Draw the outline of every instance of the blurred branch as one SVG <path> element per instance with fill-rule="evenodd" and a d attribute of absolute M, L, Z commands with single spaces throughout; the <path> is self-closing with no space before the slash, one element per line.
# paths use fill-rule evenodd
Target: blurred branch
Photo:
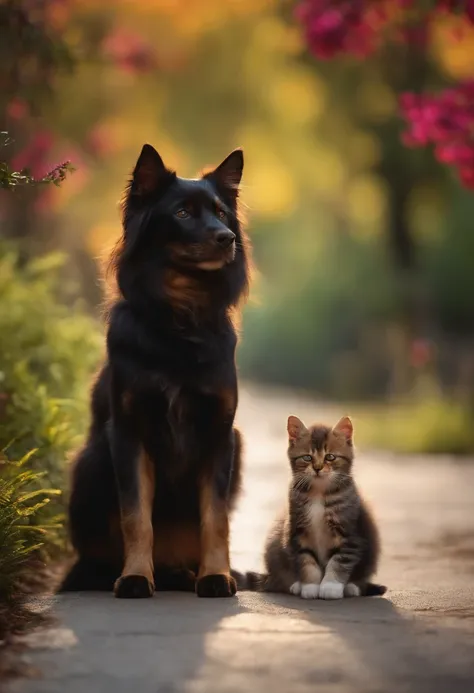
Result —
<path fill-rule="evenodd" d="M 52 184 L 59 186 L 66 176 L 68 172 L 70 173 L 75 170 L 70 161 L 67 161 L 58 165 L 44 176 L 38 179 L 31 176 L 27 168 L 20 171 L 12 171 L 6 162 L 0 158 L 0 188 L 13 190 L 21 186 L 44 184 Z M 9 137 L 7 132 L 0 132 L 0 147 L 8 146 L 14 141 Z"/>

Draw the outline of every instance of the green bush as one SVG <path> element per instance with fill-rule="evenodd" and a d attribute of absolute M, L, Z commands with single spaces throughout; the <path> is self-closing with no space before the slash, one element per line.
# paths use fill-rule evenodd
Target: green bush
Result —
<path fill-rule="evenodd" d="M 472 455 L 474 451 L 474 434 L 472 426 L 472 412 L 466 405 L 441 396 L 433 396 L 422 398 L 413 397 L 409 400 L 391 405 L 353 407 L 357 431 L 357 439 L 363 447 L 390 450 L 404 454 L 435 454 Z"/>
<path fill-rule="evenodd" d="M 31 562 L 43 561 L 54 555 L 61 541 L 64 512 L 64 492 L 67 476 L 67 458 L 79 443 L 87 427 L 87 393 L 92 371 L 96 368 L 100 355 L 101 336 L 96 322 L 86 314 L 78 302 L 66 305 L 58 299 L 67 292 L 60 270 L 63 258 L 53 255 L 33 260 L 21 267 L 15 254 L 0 247 L 0 449 L 0 537 L 0 640 L 4 633 L 20 627 L 26 616 L 21 603 L 26 584 L 34 577 Z"/>
<path fill-rule="evenodd" d="M 12 462 L 0 456 L 0 635 L 0 639 L 4 638 L 6 633 L 19 629 L 28 620 L 28 614 L 23 607 L 23 597 L 30 578 L 29 561 L 34 555 L 38 556 L 42 548 L 44 539 L 58 528 L 51 520 L 43 525 L 40 519 L 44 514 L 44 510 L 52 498 L 60 494 L 60 490 L 36 488 L 44 474 L 27 469 L 30 460 L 37 451 L 33 451 L 18 462 Z"/>
<path fill-rule="evenodd" d="M 20 269 L 15 254 L 0 249 L 0 450 L 6 450 L 10 459 L 20 460 L 33 449 L 37 452 L 27 459 L 25 471 L 42 472 L 29 481 L 37 488 L 63 489 L 67 478 L 66 462 L 71 450 L 79 444 L 87 426 L 87 394 L 91 373 L 97 365 L 100 354 L 101 335 L 96 322 L 82 310 L 80 304 L 65 305 L 58 300 L 59 290 L 65 290 L 60 274 L 61 258 L 57 256 L 48 256 L 31 261 Z M 51 523 L 59 525 L 63 511 L 63 499 L 59 496 L 33 516 L 37 524 Z"/>

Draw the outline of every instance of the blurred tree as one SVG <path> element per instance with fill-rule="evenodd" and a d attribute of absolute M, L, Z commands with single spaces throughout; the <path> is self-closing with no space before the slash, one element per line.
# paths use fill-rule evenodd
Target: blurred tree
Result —
<path fill-rule="evenodd" d="M 409 65 L 417 71 L 417 53 L 428 56 L 440 22 L 450 24 L 453 19 L 451 39 L 471 46 L 474 21 L 474 0 L 468 0 L 333 0 L 303 0 L 297 4 L 296 14 L 305 28 L 305 35 L 310 51 L 319 59 L 330 59 L 343 54 L 365 57 L 385 52 L 388 46 L 407 45 L 411 48 Z M 438 97 L 405 95 L 402 102 L 403 112 L 409 124 L 409 130 L 403 137 L 406 146 L 425 146 L 431 143 L 436 145 L 435 153 L 439 161 L 459 168 L 460 179 L 468 187 L 474 188 L 474 139 L 472 135 L 474 124 L 474 109 L 473 104 L 474 82 L 468 81 L 444 92 Z M 426 80 L 414 79 L 412 87 L 419 93 L 427 87 Z"/>
<path fill-rule="evenodd" d="M 56 80 L 60 71 L 71 71 L 73 64 L 72 54 L 51 21 L 54 11 L 65 4 L 64 0 L 0 0 L 0 59 L 2 66 L 0 81 L 0 122 L 11 135 L 10 146 L 4 150 L 6 161 L 2 161 L 2 187 L 15 187 L 17 195 L 2 197 L 1 236 L 22 241 L 21 258 L 27 254 L 28 238 L 39 229 L 34 212 L 45 193 L 44 186 L 24 185 L 32 181 L 31 176 L 43 180 L 60 181 L 64 175 L 68 166 L 55 166 L 52 161 L 46 163 L 45 156 L 52 138 L 48 132 L 33 134 L 35 120 L 41 111 L 43 101 L 52 97 Z M 29 149 L 21 155 L 24 143 L 32 137 Z M 10 165 L 22 173 L 10 174 Z"/>
<path fill-rule="evenodd" d="M 411 90 L 419 94 L 443 83 L 442 67 L 439 63 L 439 51 L 429 50 L 439 39 L 439 25 L 456 17 L 456 33 L 445 37 L 449 42 L 466 40 L 470 46 L 469 33 L 473 36 L 474 6 L 471 2 L 418 2 L 414 0 L 358 0 L 352 3 L 345 0 L 304 0 L 297 5 L 296 14 L 302 24 L 310 52 L 320 60 L 327 60 L 344 54 L 364 58 L 360 68 L 351 72 L 354 78 L 366 84 L 366 78 L 379 81 L 395 95 Z M 414 191 L 424 185 L 439 186 L 444 178 L 425 157 L 406 157 L 395 143 L 401 132 L 393 108 L 389 118 L 384 118 L 367 104 L 355 116 L 362 124 L 377 133 L 382 148 L 381 155 L 375 169 L 385 183 L 388 204 L 387 225 L 389 244 L 398 296 L 398 318 L 390 332 L 390 348 L 393 354 L 392 369 L 392 391 L 399 394 L 407 392 L 413 387 L 413 370 L 409 354 L 413 345 L 420 337 L 432 340 L 440 335 L 434 300 L 420 266 L 421 260 L 412 217 Z M 402 101 L 403 112 L 411 126 L 402 138 L 408 146 L 423 146 L 431 142 L 435 143 L 437 160 L 459 167 L 460 178 L 467 186 L 474 185 L 474 141 L 472 137 L 474 114 L 471 83 L 467 83 L 441 93 L 441 97 L 415 96 L 411 93 L 404 94 Z"/>
<path fill-rule="evenodd" d="M 153 142 L 169 165 L 190 176 L 241 144 L 246 152 L 243 200 L 248 204 L 255 255 L 260 272 L 253 285 L 258 304 L 250 305 L 245 316 L 245 336 L 238 355 L 244 376 L 305 386 L 330 396 L 361 397 L 409 390 L 424 358 L 439 369 L 446 388 L 461 380 L 460 359 L 450 357 L 445 344 L 456 345 L 456 354 L 467 354 L 470 341 L 469 316 L 474 309 L 474 272 L 469 267 L 471 252 L 469 220 L 474 212 L 472 200 L 423 149 L 409 151 L 399 145 L 402 128 L 397 103 L 400 92 L 442 89 L 448 78 L 467 80 L 473 68 L 465 42 L 452 39 L 452 12 L 430 22 L 429 51 L 417 51 L 417 43 L 403 39 L 380 43 L 363 62 L 312 60 L 306 54 L 305 37 L 292 15 L 294 4 L 266 0 L 138 1 L 58 0 L 51 4 L 46 25 L 49 35 L 59 38 L 74 58 L 70 71 L 61 66 L 49 73 L 51 89 L 27 106 L 18 82 L 18 96 L 8 98 L 5 121 L 16 141 L 9 163 L 13 171 L 28 167 L 38 179 L 60 161 L 71 160 L 77 169 L 66 185 L 43 192 L 20 210 L 29 222 L 18 226 L 30 253 L 54 247 L 65 249 L 71 258 L 60 289 L 64 292 L 72 280 L 81 281 L 81 293 L 94 309 L 103 300 L 96 259 L 121 231 L 116 201 L 144 141 Z M 2 235 L 10 228 L 10 214 L 2 218 Z M 404 29 L 393 17 L 389 30 Z M 35 3 L 23 1 L 29 12 Z M 387 1 L 375 4 L 396 7 Z"/>

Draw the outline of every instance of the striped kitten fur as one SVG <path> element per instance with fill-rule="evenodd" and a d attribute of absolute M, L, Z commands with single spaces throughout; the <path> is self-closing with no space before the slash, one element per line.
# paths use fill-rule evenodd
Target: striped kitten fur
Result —
<path fill-rule="evenodd" d="M 347 417 L 342 418 L 332 429 L 323 425 L 314 425 L 308 429 L 298 417 L 290 416 L 288 420 L 289 447 L 288 452 L 292 472 L 288 506 L 273 528 L 267 541 L 265 553 L 266 575 L 247 574 L 247 588 L 275 592 L 289 592 L 305 599 L 335 599 L 363 595 L 381 595 L 387 588 L 368 582 L 376 570 L 379 553 L 379 540 L 376 525 L 358 491 L 351 473 L 354 458 L 352 421 Z"/>

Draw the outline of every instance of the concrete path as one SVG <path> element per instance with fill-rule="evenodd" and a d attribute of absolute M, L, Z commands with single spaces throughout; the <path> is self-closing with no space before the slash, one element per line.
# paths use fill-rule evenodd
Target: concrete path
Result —
<path fill-rule="evenodd" d="M 306 601 L 293 597 L 241 593 L 232 600 L 200 600 L 189 594 L 162 594 L 149 601 L 120 601 L 107 594 L 78 594 L 55 598 L 54 611 L 58 618 L 58 628 L 32 636 L 28 660 L 41 671 L 41 677 L 10 683 L 9 693 L 251 693 L 359 692 L 364 693 L 472 693 L 474 689 L 474 461 L 455 462 L 451 459 L 407 458 L 359 452 L 355 477 L 379 520 L 385 550 L 378 578 L 390 588 L 385 598 L 349 599 L 340 602 Z M 233 563 L 238 569 L 258 569 L 266 530 L 284 496 L 288 471 L 285 455 L 285 424 L 288 413 L 294 412 L 307 421 L 325 418 L 330 423 L 346 411 L 330 411 L 302 398 L 244 387 L 238 419 L 247 441 L 245 491 L 233 524 Z"/>

